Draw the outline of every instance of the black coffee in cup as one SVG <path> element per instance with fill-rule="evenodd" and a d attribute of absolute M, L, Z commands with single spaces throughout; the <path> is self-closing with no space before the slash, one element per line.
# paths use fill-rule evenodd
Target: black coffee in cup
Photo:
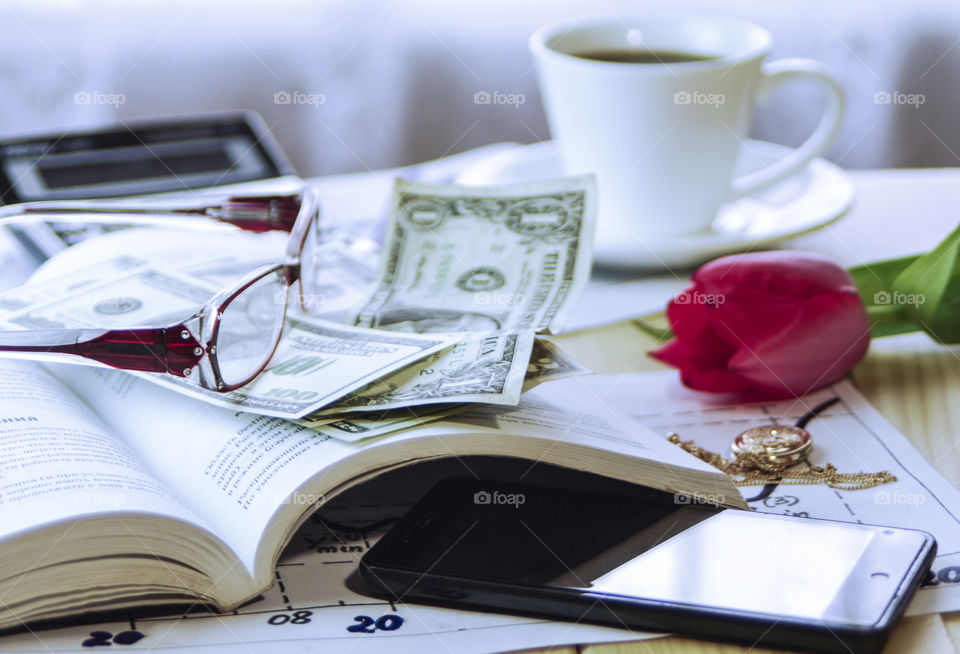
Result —
<path fill-rule="evenodd" d="M 706 61 L 718 58 L 716 56 L 674 51 L 639 49 L 597 49 L 573 53 L 572 55 L 580 58 L 614 63 L 651 64 L 668 64 Z"/>

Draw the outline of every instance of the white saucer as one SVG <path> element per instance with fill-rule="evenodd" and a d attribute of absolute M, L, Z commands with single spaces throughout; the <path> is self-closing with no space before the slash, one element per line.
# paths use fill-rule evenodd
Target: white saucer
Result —
<path fill-rule="evenodd" d="M 641 243 L 603 233 L 595 245 L 594 260 L 600 264 L 631 268 L 653 268 L 693 266 L 718 256 L 769 245 L 822 228 L 843 216 L 852 205 L 855 193 L 852 181 L 846 173 L 834 164 L 818 158 L 814 160 L 800 172 L 763 191 L 722 206 L 710 230 L 683 236 L 647 238 Z M 469 167 L 458 176 L 457 183 L 479 185 L 527 181 L 564 175 L 554 144 L 548 141 L 496 154 Z M 744 145 L 735 172 L 735 177 L 757 170 L 782 157 L 791 150 L 787 146 L 749 139 Z M 599 231 L 603 231 L 603 216 L 601 212 Z"/>

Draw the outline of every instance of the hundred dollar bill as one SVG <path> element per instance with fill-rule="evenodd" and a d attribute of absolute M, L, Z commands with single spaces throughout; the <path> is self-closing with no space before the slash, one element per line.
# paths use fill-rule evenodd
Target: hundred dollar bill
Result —
<path fill-rule="evenodd" d="M 41 282 L 31 283 L 12 288 L 0 294 L 0 321 L 32 307 L 76 294 L 91 285 L 96 285 L 105 280 L 128 274 L 134 270 L 147 266 L 148 262 L 142 258 L 127 256 L 120 256 L 93 264 L 73 272 L 68 276 L 61 276 Z"/>
<path fill-rule="evenodd" d="M 420 359 L 454 344 L 460 337 L 456 335 L 420 335 L 375 331 L 327 322 L 300 314 L 287 319 L 282 339 L 266 370 L 251 383 L 233 392 L 221 393 L 207 390 L 171 375 L 144 373 L 135 373 L 151 381 L 216 405 L 282 418 L 298 418 L 318 410 L 381 377 L 408 366 Z M 44 282 L 44 293 L 31 294 L 20 288 L 0 296 L 0 306 L 18 307 L 0 314 L 0 318 L 12 329 L 49 329 L 83 327 L 113 329 L 154 324 L 192 315 L 212 294 L 212 289 L 194 279 L 144 266 L 132 266 L 132 271 L 95 282 L 80 274 L 85 283 L 70 294 L 62 291 L 73 284 L 72 276 Z"/>
<path fill-rule="evenodd" d="M 182 230 L 161 229 L 113 231 L 64 250 L 45 263 L 26 286 L 19 287 L 26 294 L 46 293 L 45 282 L 52 281 L 69 273 L 72 291 L 80 287 L 85 279 L 98 281 L 127 272 L 134 266 L 150 265 L 159 270 L 170 271 L 193 278 L 203 285 L 213 289 L 220 289 L 232 284 L 257 267 L 282 260 L 289 235 L 278 232 L 254 234 L 248 232 L 192 233 L 186 236 Z M 305 290 L 311 316 L 346 324 L 354 308 L 368 296 L 374 283 L 379 245 L 369 239 L 328 227 L 321 232 L 323 239 L 315 260 L 317 285 Z M 184 248 L 185 237 L 190 237 L 190 248 Z"/>
<path fill-rule="evenodd" d="M 196 387 L 176 377 L 151 377 L 158 383 L 178 387 L 181 391 L 213 403 L 260 414 L 293 419 L 312 413 L 399 369 L 406 368 L 420 359 L 448 346 L 457 339 L 455 335 L 439 335 L 393 334 L 342 325 L 300 315 L 295 318 L 287 318 L 284 334 L 266 370 L 248 384 L 230 393 L 220 393 Z"/>
<path fill-rule="evenodd" d="M 472 334 L 453 346 L 437 352 L 404 369 L 377 380 L 311 416 L 316 417 L 359 411 L 377 411 L 451 402 L 513 405 L 518 404 L 533 345 L 533 332 L 495 332 Z"/>
<path fill-rule="evenodd" d="M 355 325 L 408 332 L 521 331 L 557 333 L 589 277 L 596 208 L 596 190 L 592 175 L 492 187 L 423 184 L 397 179 L 390 222 L 381 254 L 378 281 L 372 293 L 354 317 Z"/>

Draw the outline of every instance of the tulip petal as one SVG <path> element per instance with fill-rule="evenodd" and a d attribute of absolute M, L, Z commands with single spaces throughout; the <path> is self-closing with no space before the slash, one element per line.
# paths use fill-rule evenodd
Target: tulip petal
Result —
<path fill-rule="evenodd" d="M 734 255 L 719 258 L 704 265 L 694 273 L 692 280 L 700 292 L 731 294 L 765 291 L 781 297 L 811 297 L 827 292 L 856 292 L 856 287 L 849 273 L 827 257 L 815 253 L 796 251 L 771 251 Z"/>
<path fill-rule="evenodd" d="M 735 349 L 707 329 L 701 340 L 693 341 L 691 346 L 686 340 L 674 338 L 659 349 L 649 353 L 651 357 L 680 370 L 683 383 L 690 388 L 712 392 L 719 392 L 740 390 L 749 387 L 749 383 L 743 376 L 728 369 L 728 362 Z"/>
<path fill-rule="evenodd" d="M 869 344 L 869 323 L 864 309 L 858 298 L 826 294 L 796 307 L 791 324 L 769 338 L 741 347 L 730 359 L 728 365 L 731 371 L 748 380 L 752 386 L 771 396 L 798 396 L 840 379 L 865 355 Z"/>
<path fill-rule="evenodd" d="M 704 331 L 710 329 L 708 308 L 702 303 L 696 301 L 696 288 L 692 286 L 675 296 L 667 306 L 666 315 L 674 334 L 683 339 L 697 340 L 702 336 Z"/>

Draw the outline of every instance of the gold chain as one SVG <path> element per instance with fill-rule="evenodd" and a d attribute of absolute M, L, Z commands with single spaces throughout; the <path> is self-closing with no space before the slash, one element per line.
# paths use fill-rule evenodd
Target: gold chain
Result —
<path fill-rule="evenodd" d="M 751 452 L 738 452 L 732 460 L 724 458 L 718 454 L 695 445 L 694 441 L 681 441 L 679 435 L 672 433 L 668 437 L 669 441 L 730 476 L 737 486 L 753 486 L 774 483 L 785 485 L 825 484 L 830 487 L 842 490 L 853 490 L 868 489 L 885 483 L 896 482 L 896 477 L 887 471 L 875 473 L 839 473 L 833 464 L 828 463 L 823 466 L 812 466 L 806 469 L 792 470 L 794 463 L 774 460 Z"/>

